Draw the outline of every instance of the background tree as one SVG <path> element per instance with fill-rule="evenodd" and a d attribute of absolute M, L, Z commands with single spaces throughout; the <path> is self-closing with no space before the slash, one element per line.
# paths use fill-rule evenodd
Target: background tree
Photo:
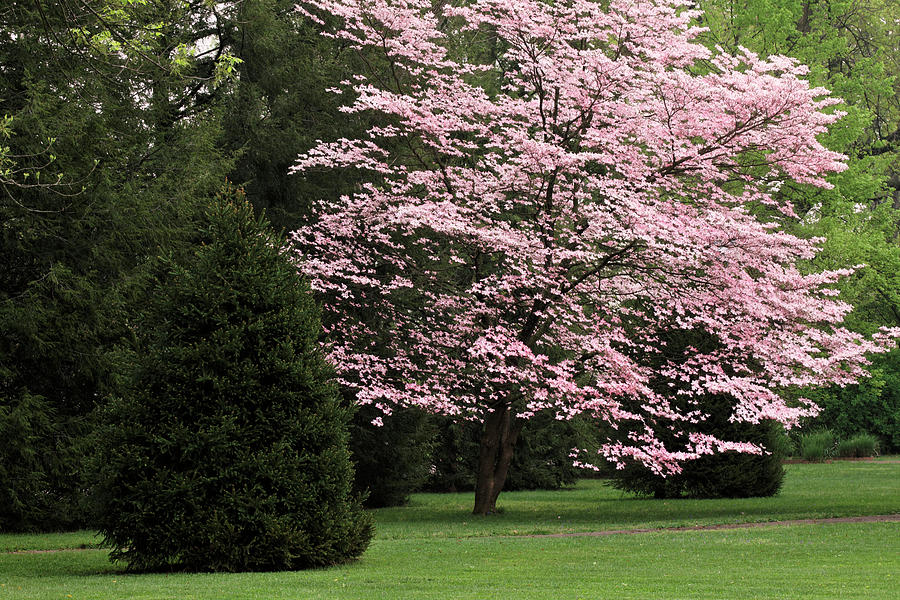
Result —
<path fill-rule="evenodd" d="M 796 57 L 811 67 L 810 82 L 827 87 L 846 102 L 840 109 L 848 113 L 821 138 L 827 147 L 848 155 L 846 171 L 830 176 L 831 190 L 788 182 L 779 192 L 794 205 L 800 218 L 796 229 L 804 236 L 823 236 L 826 240 L 811 268 L 833 269 L 864 265 L 837 285 L 843 299 L 856 308 L 847 318 L 848 328 L 868 334 L 885 325 L 900 326 L 900 269 L 900 245 L 896 244 L 900 225 L 900 71 L 897 49 L 900 14 L 895 0 L 825 0 L 817 2 L 798 0 L 753 0 L 737 3 L 727 0 L 705 0 L 703 24 L 710 29 L 704 36 L 709 45 L 720 44 L 733 49 L 740 44 L 764 55 L 779 53 Z M 900 407 L 897 389 L 899 355 L 896 350 L 873 359 L 872 378 L 857 386 L 837 387 L 808 392 L 823 409 L 816 421 L 847 437 L 863 432 L 878 434 L 886 451 L 900 447 Z"/>
<path fill-rule="evenodd" d="M 726 393 L 736 400 L 732 418 L 749 423 L 771 418 L 788 425 L 813 412 L 805 401 L 788 407 L 779 390 L 854 381 L 863 374 L 864 353 L 884 349 L 839 325 L 849 306 L 832 299 L 828 288 L 843 272 L 801 274 L 795 264 L 815 256 L 815 244 L 782 231 L 780 215 L 793 216 L 793 208 L 774 192 L 786 179 L 827 187 L 823 174 L 844 169 L 840 155 L 827 150 L 814 138 L 839 116 L 822 112 L 835 103 L 799 78 L 807 71 L 789 59 L 760 60 L 750 53 L 714 56 L 694 41 L 693 12 L 667 2 L 483 2 L 433 11 L 430 3 L 400 0 L 361 5 L 336 0 L 306 2 L 310 17 L 324 25 L 325 14 L 341 17 L 332 34 L 371 63 L 389 65 L 389 70 L 360 73 L 338 90 L 350 97 L 346 113 L 373 111 L 385 119 L 364 137 L 320 144 L 300 159 L 297 169 L 358 167 L 374 175 L 351 196 L 323 201 L 318 222 L 295 233 L 297 243 L 310 256 L 301 263 L 324 302 L 335 364 L 361 403 L 410 405 L 483 422 L 474 512 L 493 512 L 524 420 L 544 410 L 565 418 L 582 412 L 611 424 L 630 423 L 635 434 L 603 445 L 604 458 L 620 463 L 631 457 L 660 472 L 678 472 L 680 462 L 718 451 L 760 452 L 758 445 L 693 433 L 679 424 L 705 418 L 703 398 Z M 684 362 L 667 365 L 656 377 L 684 383 L 687 412 L 648 385 L 651 374 L 627 354 L 631 346 L 652 352 L 660 346 L 656 333 L 666 324 L 703 331 L 717 341 L 717 352 L 688 348 Z M 658 417 L 674 422 L 677 442 L 666 445 L 653 432 Z M 704 75 L 688 71 L 702 59 Z M 757 207 L 773 207 L 762 222 Z M 626 399 L 644 399 L 630 411 Z"/>
<path fill-rule="evenodd" d="M 348 137 L 364 131 L 366 116 L 340 113 L 340 97 L 322 92 L 351 76 L 354 57 L 336 42 L 319 36 L 315 25 L 296 12 L 294 0 L 244 0 L 237 5 L 224 28 L 223 41 L 239 61 L 234 70 L 236 77 L 224 103 L 222 145 L 237 157 L 228 179 L 241 185 L 257 211 L 264 210 L 275 229 L 281 231 L 311 218 L 314 199 L 345 194 L 362 178 L 358 171 L 349 169 L 302 178 L 289 173 L 298 153 L 337 132 Z M 367 506 L 403 505 L 428 475 L 434 429 L 428 417 L 420 411 L 399 411 L 383 420 L 383 427 L 372 426 L 373 410 L 365 408 L 354 415 L 351 426 L 351 448 L 356 469 L 355 490 L 366 495 Z M 352 390 L 344 390 L 348 399 L 354 396 Z"/>
<path fill-rule="evenodd" d="M 414 407 L 400 409 L 387 416 L 371 405 L 360 406 L 351 423 L 350 430 L 350 445 L 355 472 L 354 491 L 365 498 L 365 505 L 372 508 L 404 505 L 408 503 L 411 493 L 422 490 L 433 466 L 436 428 L 430 415 Z"/>
<path fill-rule="evenodd" d="M 128 335 L 129 284 L 138 268 L 161 244 L 175 249 L 191 240 L 199 198 L 211 196 L 221 184 L 229 162 L 212 144 L 218 134 L 213 100 L 217 72 L 225 68 L 210 56 L 188 61 L 186 48 L 205 35 L 198 25 L 210 15 L 207 3 L 127 2 L 116 0 L 77 0 L 73 2 L 10 2 L 0 8 L 0 114 L 6 115 L 0 177 L 0 434 L 21 443 L 1 451 L 4 476 L 0 485 L 0 529 L 63 528 L 82 524 L 81 441 L 91 427 L 90 414 L 108 386 L 111 366 L 104 357 L 114 341 Z"/>
<path fill-rule="evenodd" d="M 572 463 L 572 451 L 576 448 L 595 448 L 597 436 L 592 423 L 587 419 L 558 420 L 548 413 L 539 413 L 525 424 L 517 439 L 504 489 L 509 490 L 556 489 L 573 484 L 586 473 Z M 451 417 L 434 417 L 438 423 L 439 433 L 433 457 L 432 471 L 424 488 L 436 492 L 457 492 L 474 490 L 477 478 L 480 442 L 483 426 L 479 422 L 455 420 Z"/>
<path fill-rule="evenodd" d="M 266 222 L 253 216 L 253 208 L 238 194 L 225 194 L 211 205 L 195 254 L 183 263 L 161 258 L 146 288 L 147 310 L 136 325 L 137 345 L 123 357 L 130 367 L 122 394 L 108 405 L 98 434 L 96 501 L 100 532 L 113 549 L 112 558 L 126 560 L 131 570 L 173 568 L 221 571 L 278 570 L 335 564 L 362 554 L 372 534 L 370 520 L 350 498 L 352 472 L 347 443 L 347 425 L 352 411 L 341 399 L 317 345 L 321 328 L 314 302 L 283 247 Z"/>
<path fill-rule="evenodd" d="M 147 258 L 161 251 L 181 252 L 190 247 L 204 202 L 221 186 L 225 176 L 246 184 L 257 211 L 268 207 L 278 229 L 306 214 L 312 195 L 344 189 L 355 177 L 302 180 L 286 173 L 297 152 L 335 126 L 338 100 L 317 91 L 344 78 L 338 46 L 313 34 L 310 25 L 295 15 L 292 2 L 271 0 L 211 3 L 200 0 L 76 0 L 65 2 L 13 2 L 0 9 L 3 25 L 0 37 L 0 129 L 0 233 L 2 240 L 0 267 L 0 433 L 22 443 L 0 451 L 0 530 L 72 527 L 83 523 L 80 440 L 92 428 L 91 411 L 110 386 L 109 348 L 132 332 L 125 325 L 141 296 L 131 287 Z"/>
<path fill-rule="evenodd" d="M 234 12 L 224 28 L 223 39 L 239 62 L 235 67 L 236 77 L 224 106 L 222 144 L 238 157 L 229 175 L 230 180 L 243 185 L 249 199 L 257 210 L 265 210 L 272 224 L 279 230 L 294 227 L 299 220 L 308 218 L 314 199 L 322 196 L 343 193 L 359 178 L 355 172 L 345 172 L 341 178 L 331 174 L 306 179 L 291 176 L 289 171 L 299 151 L 340 129 L 348 135 L 360 131 L 357 120 L 338 112 L 339 98 L 321 92 L 349 76 L 348 53 L 342 53 L 339 45 L 318 35 L 313 25 L 296 12 L 294 0 L 245 0 L 235 4 Z"/>

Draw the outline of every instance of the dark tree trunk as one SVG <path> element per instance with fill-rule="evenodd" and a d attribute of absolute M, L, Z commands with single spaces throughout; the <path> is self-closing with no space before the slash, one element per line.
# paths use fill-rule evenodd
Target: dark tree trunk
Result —
<path fill-rule="evenodd" d="M 806 0 L 803 5 L 803 12 L 797 24 L 797 28 L 799 32 L 806 34 L 810 33 L 811 29 L 812 4 L 812 0 Z"/>
<path fill-rule="evenodd" d="M 475 494 L 474 514 L 485 515 L 495 512 L 497 499 L 505 483 L 517 438 L 524 424 L 512 414 L 509 406 L 503 405 L 491 409 L 486 418 L 481 440 Z"/>

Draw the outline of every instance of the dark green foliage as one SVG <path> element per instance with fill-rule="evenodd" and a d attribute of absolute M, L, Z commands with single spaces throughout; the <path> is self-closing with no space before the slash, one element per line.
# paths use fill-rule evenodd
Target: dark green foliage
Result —
<path fill-rule="evenodd" d="M 611 484 L 620 489 L 659 498 L 670 498 L 684 496 L 703 498 L 772 496 L 777 493 L 782 484 L 784 473 L 782 462 L 786 453 L 785 433 L 781 425 L 773 421 L 762 421 L 757 424 L 731 421 L 735 406 L 735 399 L 727 395 L 708 395 L 691 405 L 677 392 L 682 382 L 668 379 L 659 374 L 650 383 L 657 392 L 671 394 L 669 401 L 683 411 L 700 408 L 707 417 L 697 423 L 681 422 L 673 423 L 662 417 L 652 426 L 658 439 L 671 449 L 681 447 L 690 433 L 712 435 L 721 440 L 749 442 L 765 448 L 768 453 L 756 454 L 729 452 L 706 455 L 683 463 L 681 473 L 662 477 L 636 461 L 610 472 Z M 694 347 L 710 353 L 716 349 L 718 342 L 714 336 L 701 330 L 687 330 L 674 327 L 659 333 L 664 342 L 657 352 L 634 350 L 637 359 L 660 374 L 660 366 L 683 361 L 686 348 Z M 624 427 L 606 432 L 609 438 L 627 441 L 628 429 Z"/>
<path fill-rule="evenodd" d="M 51 529 L 82 526 L 81 446 L 91 427 L 96 400 L 106 392 L 112 371 L 108 350 L 129 331 L 130 282 L 144 261 L 162 245 L 176 249 L 193 233 L 198 199 L 210 197 L 220 186 L 229 163 L 212 143 L 218 129 L 211 103 L 197 101 L 199 73 L 180 74 L 167 67 L 177 44 L 190 39 L 191 19 L 163 24 L 163 16 L 180 19 L 160 3 L 123 3 L 112 0 L 90 0 L 82 3 L 0 2 L 0 116 L 0 158 L 0 410 L 19 446 L 1 451 L 5 501 L 0 502 L 0 528 Z M 137 35 L 150 29 L 161 34 L 139 49 L 127 45 L 122 52 L 108 52 L 101 41 L 109 38 L 118 34 Z M 180 110 L 160 110 L 166 103 Z"/>
<path fill-rule="evenodd" d="M 453 492 L 474 490 L 480 434 L 481 430 L 479 424 L 463 421 L 456 422 L 448 418 L 435 417 L 438 431 L 433 457 L 433 471 L 430 475 L 424 489 L 434 492 Z M 511 465 L 510 477 L 516 470 Z M 513 460 L 517 459 L 517 453 L 513 453 Z M 520 439 L 524 436 L 520 434 Z"/>
<path fill-rule="evenodd" d="M 347 448 L 347 426 L 352 410 L 342 401 L 317 344 L 320 328 L 317 308 L 284 251 L 281 241 L 239 195 L 217 199 L 209 210 L 196 253 L 185 261 L 159 260 L 145 287 L 147 307 L 137 322 L 135 348 L 120 355 L 125 372 L 119 393 L 104 411 L 97 438 L 95 499 L 98 523 L 114 559 L 126 561 L 132 570 L 169 568 L 207 571 L 283 570 L 334 564 L 361 555 L 372 534 L 370 518 L 351 499 L 352 469 Z"/>
<path fill-rule="evenodd" d="M 849 439 L 838 442 L 835 453 L 838 457 L 855 458 L 871 457 L 876 455 L 878 450 L 878 440 L 873 435 L 862 434 L 853 437 Z"/>
<path fill-rule="evenodd" d="M 97 298 L 87 277 L 77 275 L 61 264 L 43 266 L 48 272 L 38 281 L 0 291 L 0 439 L 4 440 L 0 449 L 0 531 L 44 531 L 76 528 L 85 525 L 85 515 L 82 510 L 81 445 L 90 430 L 93 390 L 103 382 L 102 361 L 98 347 L 106 329 L 96 319 L 99 310 L 108 304 L 89 305 Z M 7 264 L 9 270 L 0 269 L 0 278 L 14 270 L 16 266 Z M 5 296 L 5 290 L 19 294 Z"/>
<path fill-rule="evenodd" d="M 372 508 L 403 505 L 408 502 L 410 494 L 422 488 L 429 476 L 436 433 L 432 418 L 421 410 L 411 408 L 395 410 L 390 416 L 385 416 L 374 406 L 361 406 L 354 416 L 351 426 L 350 446 L 356 474 L 353 490 L 360 495 L 365 495 L 365 505 Z M 383 425 L 377 426 L 371 423 L 376 417 L 381 417 Z"/>
<path fill-rule="evenodd" d="M 585 473 L 572 465 L 573 459 L 569 456 L 573 448 L 590 445 L 590 428 L 581 420 L 557 420 L 548 414 L 539 414 L 527 422 L 517 441 L 504 490 L 543 489 L 555 489 L 572 484 Z M 448 419 L 438 418 L 439 424 L 438 442 L 433 458 L 434 470 L 426 485 L 426 489 L 439 492 L 454 491 L 468 491 L 474 489 L 482 424 L 473 422 L 454 422 Z"/>
<path fill-rule="evenodd" d="M 681 473 L 664 477 L 658 476 L 641 465 L 631 464 L 624 469 L 611 471 L 611 483 L 614 487 L 643 495 L 652 495 L 657 498 L 691 497 L 696 498 L 724 498 L 763 497 L 775 495 L 783 484 L 784 470 L 782 464 L 785 455 L 778 449 L 784 447 L 778 438 L 784 435 L 779 423 L 766 422 L 759 425 L 737 424 L 716 424 L 715 431 L 719 434 L 763 445 L 769 450 L 769 454 L 757 455 L 730 452 L 704 456 L 695 460 L 685 462 Z M 735 426 L 730 431 L 729 425 Z"/>
<path fill-rule="evenodd" d="M 239 76 L 225 104 L 222 142 L 224 147 L 236 153 L 238 158 L 228 178 L 243 185 L 249 199 L 257 211 L 264 210 L 276 228 L 295 229 L 301 218 L 309 216 L 314 201 L 349 192 L 362 174 L 358 170 L 347 170 L 335 177 L 335 172 L 307 173 L 302 176 L 288 173 L 299 154 L 314 146 L 316 140 L 348 136 L 361 117 L 338 112 L 340 96 L 323 91 L 350 77 L 349 61 L 353 60 L 353 53 L 341 52 L 339 45 L 319 35 L 319 27 L 294 10 L 295 0 L 245 0 L 235 5 L 235 14 L 226 27 L 226 38 L 236 56 L 243 61 L 235 68 Z"/>
<path fill-rule="evenodd" d="M 593 445 L 592 429 L 586 421 L 577 418 L 572 420 L 556 420 L 552 414 L 542 413 L 528 421 L 518 439 L 508 478 L 504 488 L 508 490 L 537 489 L 555 489 L 574 484 L 578 478 L 584 476 L 584 471 L 573 466 L 572 449 L 577 448 L 585 448 Z"/>
<path fill-rule="evenodd" d="M 338 173 L 330 169 L 319 172 L 289 173 L 299 154 L 313 147 L 318 139 L 353 137 L 353 131 L 362 132 L 370 115 L 350 115 L 339 111 L 341 96 L 323 91 L 352 76 L 356 53 L 348 52 L 339 44 L 320 35 L 320 27 L 295 11 L 295 0 L 246 0 L 236 4 L 233 18 L 226 24 L 224 37 L 233 52 L 242 62 L 236 66 L 237 78 L 224 104 L 222 146 L 237 156 L 228 178 L 241 184 L 256 211 L 264 210 L 276 228 L 293 229 L 313 214 L 315 202 L 348 193 L 368 174 L 351 168 Z M 420 413 L 401 411 L 384 420 L 383 428 L 370 425 L 377 413 L 364 407 L 352 422 L 351 448 L 357 468 L 355 490 L 366 493 L 366 505 L 372 507 L 405 504 L 411 492 L 419 487 L 428 470 L 432 427 Z M 373 331 L 381 327 L 372 323 Z"/>
<path fill-rule="evenodd" d="M 79 508 L 79 497 L 76 491 L 80 473 L 72 470 L 72 466 L 80 464 L 79 449 L 61 430 L 65 423 L 55 417 L 52 405 L 40 397 L 23 392 L 17 400 L 10 402 L 10 395 L 6 396 L 4 404 L 0 406 L 0 468 L 0 531 L 11 532 L 60 530 L 84 525 L 83 515 Z M 82 430 L 77 424 L 69 424 L 73 430 Z"/>

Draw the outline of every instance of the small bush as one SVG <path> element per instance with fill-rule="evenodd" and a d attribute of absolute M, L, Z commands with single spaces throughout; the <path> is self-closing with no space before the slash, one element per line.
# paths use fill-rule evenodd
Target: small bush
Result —
<path fill-rule="evenodd" d="M 703 456 L 683 464 L 681 473 L 660 477 L 639 463 L 629 463 L 624 470 L 614 470 L 610 476 L 610 483 L 613 487 L 641 495 L 654 497 L 659 499 L 684 497 L 699 498 L 729 498 L 768 497 L 777 494 L 783 484 L 784 470 L 782 463 L 785 454 L 784 431 L 780 424 L 772 421 L 764 421 L 759 424 L 714 422 L 710 429 L 722 434 L 734 435 L 765 447 L 768 452 L 761 454 L 726 452 Z M 728 399 L 721 397 L 709 400 L 719 405 L 720 409 L 728 404 Z M 725 413 L 722 409 L 712 413 L 721 418 Z"/>
<path fill-rule="evenodd" d="M 867 434 L 861 434 L 847 440 L 840 441 L 837 446 L 836 453 L 838 457 L 853 458 L 870 457 L 876 454 L 878 446 L 878 441 L 874 436 Z"/>
<path fill-rule="evenodd" d="M 799 442 L 801 457 L 805 460 L 815 462 L 824 460 L 832 455 L 834 447 L 834 434 L 829 430 L 822 430 L 799 436 Z"/>
<path fill-rule="evenodd" d="M 782 485 L 784 474 L 783 460 L 786 448 L 784 428 L 773 420 L 762 420 L 757 423 L 746 422 L 735 418 L 737 400 L 729 394 L 709 394 L 699 397 L 678 378 L 664 375 L 669 366 L 692 361 L 696 348 L 711 353 L 724 348 L 716 335 L 702 329 L 681 329 L 674 325 L 659 330 L 660 340 L 665 342 L 658 351 L 633 350 L 636 360 L 656 374 L 649 383 L 658 394 L 666 396 L 676 410 L 686 414 L 699 408 L 705 416 L 694 422 L 675 421 L 661 416 L 649 423 L 658 439 L 669 449 L 682 447 L 691 433 L 712 435 L 721 440 L 742 440 L 766 449 L 762 455 L 727 451 L 704 455 L 683 463 L 681 472 L 664 477 L 655 473 L 639 461 L 633 460 L 610 474 L 610 484 L 618 489 L 659 498 L 693 497 L 698 498 L 768 497 L 776 494 Z M 603 432 L 609 439 L 631 445 L 634 435 L 642 435 L 641 425 L 624 424 L 617 429 Z M 628 411 L 631 407 L 627 402 L 624 408 Z M 625 401 L 639 403 L 641 399 Z"/>

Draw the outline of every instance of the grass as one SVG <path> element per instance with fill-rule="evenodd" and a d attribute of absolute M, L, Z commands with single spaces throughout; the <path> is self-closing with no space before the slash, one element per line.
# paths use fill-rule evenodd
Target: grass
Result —
<path fill-rule="evenodd" d="M 743 530 L 546 539 L 514 538 L 376 540 L 361 561 L 338 568 L 292 573 L 161 575 L 124 575 L 115 572 L 101 551 L 69 552 L 55 554 L 0 557 L 0 598 L 241 599 L 462 599 L 693 598 L 894 598 L 900 571 L 900 525 L 891 523 L 778 527 Z"/>
<path fill-rule="evenodd" d="M 839 457 L 870 457 L 876 454 L 878 446 L 878 439 L 874 436 L 866 434 L 860 434 L 849 439 L 840 441 L 837 446 L 835 454 Z"/>
<path fill-rule="evenodd" d="M 668 532 L 597 537 L 525 538 L 521 533 L 543 531 L 579 531 L 873 514 L 900 513 L 900 464 L 858 462 L 789 466 L 784 491 L 777 498 L 749 500 L 662 501 L 633 499 L 593 481 L 582 481 L 573 491 L 508 493 L 501 496 L 504 513 L 483 519 L 470 516 L 471 495 L 416 495 L 410 507 L 377 511 L 378 536 L 360 561 L 336 568 L 294 573 L 127 575 L 107 560 L 105 550 L 87 550 L 40 554 L 0 554 L 0 599 L 165 599 L 288 599 L 440 599 L 717 598 L 895 598 L 900 581 L 900 523 L 879 523 L 776 526 L 735 530 Z M 90 532 L 41 536 L 0 536 L 0 549 L 70 547 L 97 542 Z"/>
<path fill-rule="evenodd" d="M 638 498 L 611 488 L 596 480 L 581 480 L 575 488 L 556 492 L 537 491 L 501 494 L 499 504 L 503 512 L 487 519 L 471 517 L 472 494 L 416 494 L 408 507 L 381 509 L 377 514 L 378 538 L 383 539 L 466 537 L 578 532 L 633 528 L 649 528 L 726 523 L 735 523 L 900 513 L 900 465 L 881 462 L 835 462 L 831 463 L 786 465 L 785 485 L 779 495 L 769 498 L 694 500 L 659 500 Z"/>
<path fill-rule="evenodd" d="M 821 431 L 804 434 L 800 436 L 799 442 L 801 455 L 804 460 L 813 461 L 822 461 L 831 456 L 833 452 L 835 440 L 833 433 L 828 430 L 821 430 Z"/>
<path fill-rule="evenodd" d="M 900 456 L 894 455 L 878 455 L 876 456 L 870 457 L 870 460 L 876 461 L 889 462 L 896 462 L 900 461 Z"/>
<path fill-rule="evenodd" d="M 33 534 L 0 534 L 0 552 L 9 552 L 25 550 L 76 549 L 95 548 L 99 546 L 101 538 L 92 531 L 74 531 L 76 532 Z"/>

